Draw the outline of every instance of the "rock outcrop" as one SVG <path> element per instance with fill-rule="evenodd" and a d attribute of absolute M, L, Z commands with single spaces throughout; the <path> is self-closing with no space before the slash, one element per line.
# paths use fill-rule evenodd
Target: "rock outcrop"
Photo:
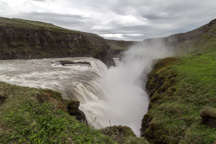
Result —
<path fill-rule="evenodd" d="M 68 113 L 72 116 L 75 116 L 77 120 L 82 121 L 80 122 L 85 122 L 87 125 L 87 121 L 84 113 L 80 110 L 79 111 L 80 102 L 78 101 L 72 101 L 68 103 L 67 106 Z"/>

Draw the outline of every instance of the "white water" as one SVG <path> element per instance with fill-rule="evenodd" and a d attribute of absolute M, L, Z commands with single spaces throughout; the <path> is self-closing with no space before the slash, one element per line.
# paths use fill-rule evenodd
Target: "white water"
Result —
<path fill-rule="evenodd" d="M 139 130 L 141 126 L 141 120 L 143 116 L 147 111 L 149 101 L 148 96 L 143 89 L 143 85 L 145 85 L 146 77 L 151 70 L 152 60 L 166 56 L 167 56 L 167 51 L 158 49 L 157 47 L 146 48 L 142 45 L 138 45 L 133 47 L 125 53 L 123 60 L 119 62 L 117 67 L 114 67 L 108 70 L 104 64 L 100 61 L 92 58 L 68 58 L 52 59 L 30 60 L 4 60 L 0 61 L 0 81 L 8 82 L 9 83 L 24 86 L 40 88 L 47 88 L 62 92 L 63 98 L 68 99 L 78 100 L 81 102 L 80 109 L 84 112 L 89 123 L 97 128 L 101 128 L 112 125 L 125 125 L 131 127 L 136 134 L 139 135 Z M 86 64 L 76 64 L 63 66 L 58 61 L 62 60 L 66 60 L 76 62 L 90 62 L 91 66 Z"/>
<path fill-rule="evenodd" d="M 140 133 L 141 124 L 141 120 L 148 109 L 149 97 L 145 91 L 145 87 L 147 80 L 147 75 L 151 70 L 153 62 L 157 59 L 172 55 L 165 47 L 163 47 L 162 43 L 153 43 L 155 44 L 148 45 L 148 47 L 143 44 L 135 45 L 125 52 L 121 62 L 118 62 L 117 67 L 114 67 L 108 70 L 106 77 L 106 85 L 105 87 L 107 91 L 106 92 L 108 100 L 107 103 L 111 108 L 110 111 L 114 120 L 112 121 L 112 125 L 126 125 L 132 128 L 132 129 L 138 137 Z"/>

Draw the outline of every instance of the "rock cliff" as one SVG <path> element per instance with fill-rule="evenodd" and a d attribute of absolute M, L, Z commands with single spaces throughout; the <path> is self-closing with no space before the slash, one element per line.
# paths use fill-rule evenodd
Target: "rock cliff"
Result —
<path fill-rule="evenodd" d="M 14 19 L 0 18 L 0 59 L 29 59 L 46 58 L 69 57 L 89 57 L 89 56 L 100 59 L 107 64 L 112 65 L 112 61 L 110 58 L 110 47 L 103 38 L 95 34 L 86 33 L 82 32 L 74 31 L 55 26 L 51 24 L 39 22 L 18 19 Z"/>

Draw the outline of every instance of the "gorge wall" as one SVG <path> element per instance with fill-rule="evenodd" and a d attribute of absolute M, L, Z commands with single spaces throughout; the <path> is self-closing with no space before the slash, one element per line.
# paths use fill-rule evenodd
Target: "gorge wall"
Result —
<path fill-rule="evenodd" d="M 110 47 L 103 38 L 95 34 L 81 32 L 69 30 L 46 23 L 16 19 L 0 18 L 0 59 L 30 59 L 47 58 L 70 57 L 92 57 L 97 58 L 101 60 L 108 65 L 113 65 L 113 61 L 110 58 Z"/>

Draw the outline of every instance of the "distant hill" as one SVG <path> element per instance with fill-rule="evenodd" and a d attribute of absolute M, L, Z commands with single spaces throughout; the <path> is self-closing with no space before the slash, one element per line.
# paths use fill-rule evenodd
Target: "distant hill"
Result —
<path fill-rule="evenodd" d="M 106 39 L 106 42 L 110 45 L 112 49 L 119 50 L 124 50 L 129 48 L 133 45 L 137 43 L 139 43 L 139 41 L 131 41 L 117 40 L 112 40 Z"/>
<path fill-rule="evenodd" d="M 70 30 L 56 26 L 52 24 L 41 22 L 33 21 L 18 19 L 12 19 L 4 18 L 0 17 L 0 59 L 31 59 L 36 58 L 67 57 L 90 56 L 99 59 L 108 64 L 108 65 L 112 63 L 110 59 L 110 47 L 103 38 L 95 34 L 86 33 L 77 31 Z"/>
<path fill-rule="evenodd" d="M 147 43 L 154 43 L 159 41 L 162 42 L 168 47 L 175 50 L 175 51 L 183 53 L 194 53 L 211 52 L 216 44 L 216 19 L 214 20 L 213 20 L 207 24 L 196 29 L 185 33 L 176 34 L 166 37 L 161 38 L 145 39 L 144 42 Z"/>
<path fill-rule="evenodd" d="M 106 41 L 110 46 L 112 53 L 112 54 L 114 57 L 119 55 L 122 51 L 129 49 L 130 47 L 134 45 L 143 42 L 141 41 L 132 41 L 116 40 L 112 40 L 106 39 Z"/>

